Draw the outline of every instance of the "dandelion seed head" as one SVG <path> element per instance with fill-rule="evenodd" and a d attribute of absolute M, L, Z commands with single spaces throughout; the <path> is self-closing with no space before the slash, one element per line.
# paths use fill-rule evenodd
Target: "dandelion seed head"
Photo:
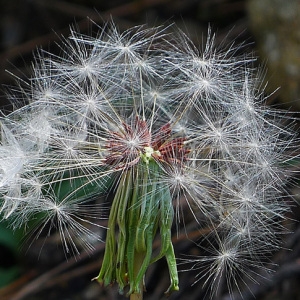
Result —
<path fill-rule="evenodd" d="M 65 252 L 78 254 L 81 247 L 92 250 L 94 241 L 99 240 L 98 222 L 102 217 L 96 207 L 95 201 L 103 201 L 100 195 L 114 194 L 109 216 L 108 247 L 111 251 L 105 251 L 109 260 L 98 277 L 106 285 L 117 281 L 121 291 L 129 284 L 129 294 L 136 292 L 140 284 L 132 283 L 135 279 L 125 280 L 121 270 L 131 271 L 135 253 L 145 251 L 145 273 L 147 261 L 152 263 L 165 256 L 171 271 L 171 289 L 178 290 L 178 280 L 171 236 L 173 217 L 177 229 L 187 214 L 194 218 L 196 226 L 208 228 L 211 232 L 196 244 L 205 255 L 194 259 L 194 269 L 199 271 L 196 281 L 209 286 L 210 294 L 217 294 L 225 281 L 229 291 L 240 291 L 240 285 L 257 278 L 254 268 L 264 269 L 262 262 L 270 251 L 280 249 L 279 237 L 284 227 L 280 224 L 290 207 L 283 199 L 289 174 L 286 169 L 291 159 L 297 140 L 283 113 L 266 107 L 264 93 L 260 89 L 260 79 L 254 72 L 252 57 L 236 57 L 238 46 L 230 45 L 223 51 L 215 45 L 215 37 L 210 31 L 201 51 L 182 33 L 176 38 L 161 27 L 148 29 L 142 25 L 120 33 L 115 24 L 111 23 L 99 31 L 95 38 L 71 30 L 70 37 L 60 39 L 60 56 L 39 49 L 33 64 L 33 75 L 27 82 L 20 80 L 15 94 L 11 92 L 11 99 L 25 100 L 24 106 L 1 118 L 0 171 L 0 212 L 6 220 L 12 218 L 12 227 L 17 228 L 36 217 L 40 226 L 35 229 L 38 236 L 44 228 L 58 229 Z M 161 241 L 161 249 L 157 258 L 150 248 L 156 236 Z M 125 254 L 123 262 L 116 261 Z"/>

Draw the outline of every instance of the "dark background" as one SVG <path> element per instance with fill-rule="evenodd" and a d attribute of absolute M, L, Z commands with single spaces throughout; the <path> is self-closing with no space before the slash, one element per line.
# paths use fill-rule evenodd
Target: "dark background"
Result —
<path fill-rule="evenodd" d="M 70 25 L 75 24 L 80 32 L 91 32 L 95 29 L 88 20 L 87 16 L 100 25 L 112 18 L 121 30 L 140 24 L 155 25 L 174 23 L 191 37 L 196 44 L 200 44 L 209 24 L 217 35 L 216 44 L 245 43 L 242 51 L 250 51 L 259 57 L 258 64 L 263 64 L 265 70 L 269 69 L 264 78 L 264 83 L 268 82 L 267 90 L 269 93 L 280 87 L 268 100 L 271 104 L 298 112 L 300 107 L 300 95 L 299 91 L 300 79 L 300 35 L 299 30 L 300 2 L 296 0 L 257 0 L 135 0 L 131 1 L 113 0 L 64 1 L 54 0 L 0 0 L 0 81 L 3 87 L 0 93 L 0 104 L 4 113 L 12 109 L 5 95 L 5 91 L 14 81 L 14 77 L 25 78 L 30 75 L 30 70 L 33 53 L 38 46 L 56 52 L 55 41 L 59 41 L 61 35 L 68 36 Z M 15 237 L 5 237 L 7 233 L 4 229 L 0 231 L 0 283 L 3 287 L 0 291 L 0 299 L 13 300 L 50 300 L 54 299 L 67 300 L 126 299 L 117 293 L 116 286 L 105 289 L 90 280 L 99 272 L 103 250 L 102 244 L 97 247 L 94 253 L 89 256 L 85 254 L 78 258 L 65 259 L 63 250 L 58 247 L 55 235 L 47 240 L 35 241 L 31 247 L 23 246 L 21 250 L 14 244 L 6 241 Z M 282 250 L 274 256 L 274 262 L 278 263 L 277 272 L 269 275 L 268 280 L 259 279 L 260 285 L 250 285 L 256 298 L 262 300 L 300 300 L 300 229 L 297 222 L 289 221 L 286 225 L 294 234 L 284 237 L 286 247 L 294 250 Z M 149 300 L 165 299 L 163 293 L 168 287 L 169 278 L 165 261 L 159 261 L 147 273 L 147 291 L 144 298 Z M 169 299 L 203 299 L 206 290 L 199 285 L 191 286 L 197 272 L 180 272 L 180 292 L 172 294 Z M 177 253 L 188 253 L 193 254 L 195 250 L 192 243 L 182 236 L 174 237 L 174 242 Z M 299 209 L 295 206 L 291 219 L 299 219 Z M 242 291 L 243 299 L 252 299 L 249 290 Z M 190 231 L 190 235 L 200 239 L 202 233 Z M 298 188 L 294 185 L 289 192 L 298 193 Z M 229 299 L 225 290 L 220 300 Z M 234 299 L 242 299 L 240 295 Z M 192 222 L 189 226 L 193 228 Z"/>

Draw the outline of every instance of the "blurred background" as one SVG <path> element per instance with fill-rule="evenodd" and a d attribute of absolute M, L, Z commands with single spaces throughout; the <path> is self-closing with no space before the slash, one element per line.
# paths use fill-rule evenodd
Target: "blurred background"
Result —
<path fill-rule="evenodd" d="M 61 35 L 68 37 L 70 25 L 74 25 L 82 33 L 96 32 L 97 28 L 93 26 L 89 19 L 100 25 L 112 19 L 121 31 L 135 25 L 145 24 L 149 26 L 174 23 L 192 39 L 196 45 L 200 45 L 207 33 L 208 25 L 217 35 L 216 44 L 244 43 L 243 51 L 253 52 L 262 68 L 263 78 L 267 93 L 271 94 L 268 102 L 277 107 L 291 110 L 297 113 L 300 109 L 300 0 L 136 0 L 50 0 L 0 0 L 0 82 L 3 87 L 0 92 L 0 104 L 4 112 L 9 111 L 11 106 L 6 99 L 5 90 L 14 83 L 15 77 L 24 78 L 30 76 L 33 54 L 37 47 L 56 52 L 55 42 L 59 42 Z M 99 273 L 104 246 L 100 243 L 91 255 L 83 254 L 79 257 L 66 259 L 63 250 L 57 246 L 58 236 L 35 241 L 24 241 L 23 230 L 14 234 L 1 222 L 0 227 L 0 300 L 53 300 L 74 300 L 127 299 L 119 295 L 115 286 L 105 289 L 90 280 Z M 250 285 L 253 296 L 248 289 L 242 292 L 233 299 L 252 299 L 254 295 L 259 300 L 300 300 L 300 223 L 288 221 L 285 225 L 293 234 L 285 237 L 285 248 L 273 257 L 277 272 L 259 280 L 259 285 Z M 150 300 L 165 299 L 163 292 L 168 288 L 169 280 L 166 263 L 162 260 L 151 267 L 146 278 L 147 292 L 144 299 Z M 190 271 L 180 273 L 180 291 L 171 295 L 168 299 L 203 299 L 206 291 L 200 284 L 192 286 L 197 272 Z M 174 234 L 174 242 L 177 254 L 198 254 L 193 244 L 183 236 Z M 191 238 L 200 238 L 204 232 L 194 231 L 192 221 L 188 225 L 191 229 L 189 234 Z M 299 220 L 299 208 L 295 207 L 290 219 Z M 219 297 L 220 300 L 231 299 L 225 290 Z M 298 194 L 298 187 L 292 186 L 290 192 Z"/>

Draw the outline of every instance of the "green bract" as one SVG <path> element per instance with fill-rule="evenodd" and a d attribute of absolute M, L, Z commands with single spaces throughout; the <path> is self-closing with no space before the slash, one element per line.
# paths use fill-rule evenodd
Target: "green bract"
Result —
<path fill-rule="evenodd" d="M 165 256 L 169 266 L 171 282 L 170 287 L 167 292 L 178 290 L 178 278 L 176 264 L 171 237 L 171 230 L 174 214 L 171 195 L 168 187 L 159 183 L 160 173 L 160 168 L 157 162 L 151 158 L 149 149 L 145 149 L 145 153 L 141 155 L 142 159 L 136 166 L 124 173 L 120 178 L 109 216 L 108 231 L 106 241 L 106 249 L 101 270 L 97 278 L 98 281 L 107 285 L 115 281 L 119 284 L 121 294 L 125 286 L 129 285 L 130 288 L 128 294 L 142 292 L 144 276 L 150 264 Z M 161 246 L 160 252 L 157 256 L 153 256 L 152 250 L 153 244 L 157 231 L 159 231 Z"/>

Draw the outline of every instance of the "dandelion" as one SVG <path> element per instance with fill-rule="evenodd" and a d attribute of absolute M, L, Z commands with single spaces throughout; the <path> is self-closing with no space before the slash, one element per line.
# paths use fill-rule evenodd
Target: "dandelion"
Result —
<path fill-rule="evenodd" d="M 36 55 L 33 67 L 33 75 L 26 83 L 19 81 L 19 93 L 10 95 L 13 101 L 21 96 L 26 104 L 1 119 L 0 172 L 1 213 L 3 219 L 11 220 L 13 229 L 21 226 L 34 217 L 41 222 L 37 234 L 46 228 L 58 227 L 65 252 L 80 253 L 76 240 L 80 240 L 82 247 L 90 251 L 93 247 L 92 240 L 101 240 L 97 229 L 103 208 L 97 206 L 95 198 L 112 192 L 114 196 L 111 203 L 105 240 L 106 248 L 100 272 L 96 279 L 106 286 L 116 281 L 121 294 L 125 293 L 132 299 L 142 299 L 145 273 L 151 264 L 165 257 L 169 267 L 170 285 L 166 293 L 170 293 L 179 289 L 179 279 L 171 234 L 173 223 L 180 222 L 182 211 L 180 205 L 184 200 L 200 226 L 209 226 L 212 232 L 204 240 L 208 256 L 194 258 L 194 269 L 199 269 L 198 281 L 203 278 L 205 284 L 210 284 L 211 295 L 217 294 L 222 279 L 225 275 L 229 290 L 239 289 L 246 279 L 255 280 L 253 267 L 264 268 L 261 262 L 269 252 L 279 247 L 278 234 L 283 230 L 280 224 L 289 208 L 283 197 L 288 176 L 286 168 L 295 139 L 291 126 L 286 125 L 284 113 L 265 106 L 263 92 L 259 90 L 259 80 L 254 73 L 251 57 L 235 58 L 236 49 L 233 45 L 223 52 L 214 45 L 214 36 L 210 31 L 204 51 L 199 51 L 183 33 L 173 39 L 163 27 L 148 29 L 142 26 L 119 33 L 114 24 L 109 24 L 94 38 L 72 31 L 70 37 L 62 40 L 61 56 L 40 50 Z M 160 241 L 159 253 L 153 253 L 153 240 L 158 237 Z"/>

